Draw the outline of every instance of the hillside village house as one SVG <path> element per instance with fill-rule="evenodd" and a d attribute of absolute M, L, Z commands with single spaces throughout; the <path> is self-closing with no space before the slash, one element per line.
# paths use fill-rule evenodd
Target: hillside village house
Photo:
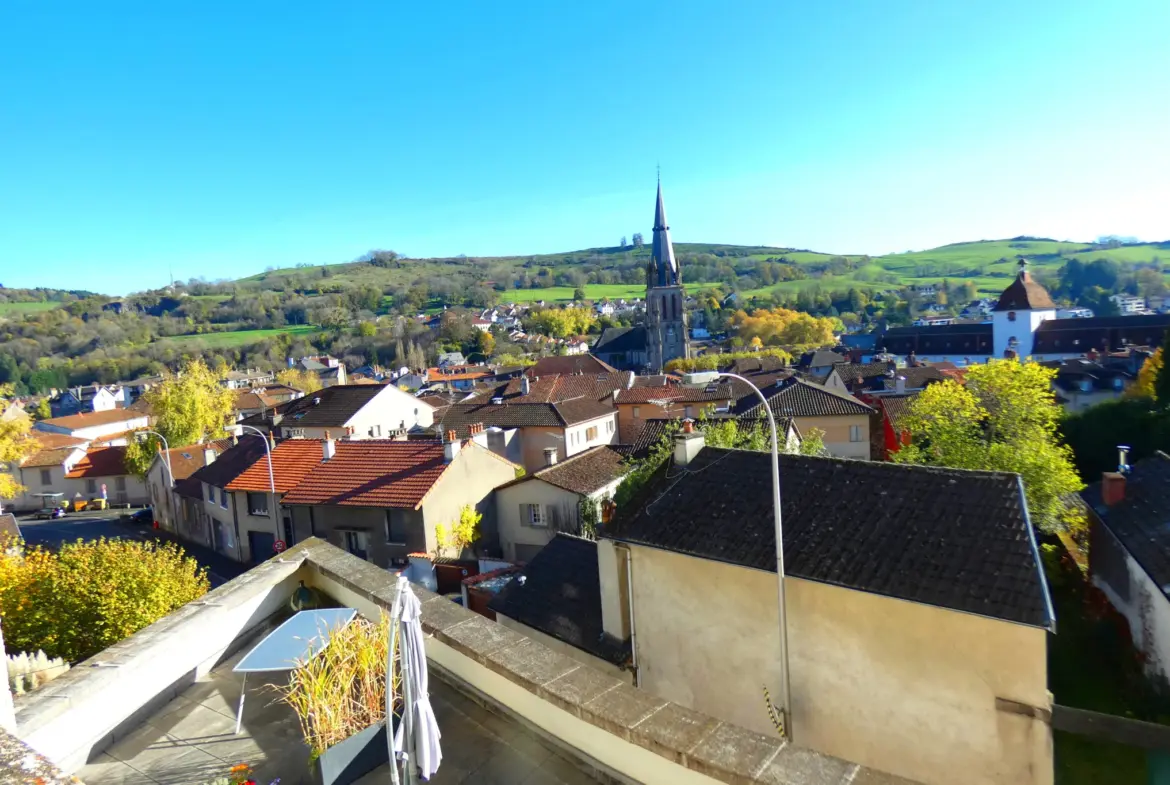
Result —
<path fill-rule="evenodd" d="M 1101 589 L 1112 604 L 1126 619 L 1134 645 L 1146 657 L 1148 670 L 1163 678 L 1170 678 L 1170 455 L 1157 450 L 1154 455 L 1137 462 L 1123 472 L 1110 472 L 1081 493 L 1090 514 L 1090 574 L 1094 585 Z M 1123 454 L 1120 463 L 1124 465 L 1127 460 Z"/>
<path fill-rule="evenodd" d="M 791 419 L 801 435 L 806 437 L 814 428 L 822 431 L 825 448 L 835 457 L 871 459 L 870 432 L 874 409 L 850 395 L 831 391 L 820 385 L 789 377 L 761 390 L 773 415 L 778 418 Z M 741 419 L 763 417 L 763 406 L 755 392 L 740 398 L 732 408 L 732 413 Z"/>
<path fill-rule="evenodd" d="M 125 465 L 126 446 L 121 446 L 92 447 L 65 473 L 66 487 L 66 500 L 83 499 L 87 501 L 104 498 L 112 505 L 142 506 L 149 503 L 149 494 L 144 480 L 127 469 Z"/>
<path fill-rule="evenodd" d="M 214 548 L 210 528 L 205 526 L 205 517 L 199 514 L 204 498 L 203 489 L 197 481 L 189 481 L 191 475 L 234 444 L 230 438 L 158 452 L 147 471 L 146 483 L 154 520 L 163 530 L 171 532 L 184 539 Z M 188 494 L 184 489 L 189 489 L 192 482 L 197 488 Z"/>
<path fill-rule="evenodd" d="M 208 447 L 204 451 L 204 466 L 198 468 L 185 480 L 178 482 L 176 494 L 192 502 L 190 511 L 194 517 L 180 523 L 181 527 L 193 532 L 206 532 L 210 547 L 227 556 L 241 562 L 250 561 L 249 530 L 243 526 L 239 497 L 227 490 L 227 485 L 258 461 L 266 461 L 266 439 L 256 435 L 245 435 L 233 446 L 218 454 Z M 262 535 L 276 533 L 266 520 L 261 528 L 253 529 Z"/>
<path fill-rule="evenodd" d="M 31 434 L 38 444 L 37 449 L 22 461 L 11 466 L 12 472 L 17 482 L 25 489 L 10 502 L 13 508 L 20 511 L 33 511 L 47 506 L 44 498 L 36 495 L 43 493 L 62 493 L 67 499 L 72 497 L 73 484 L 66 481 L 66 476 L 85 455 L 90 441 L 59 434 L 33 430 Z"/>
<path fill-rule="evenodd" d="M 1016 475 L 782 455 L 786 617 L 790 672 L 793 740 L 799 745 L 932 785 L 972 785 L 992 782 L 1046 785 L 1053 779 L 1051 731 L 1044 718 L 1051 707 L 1047 686 L 1046 638 L 1055 621 L 1020 481 Z M 595 546 L 600 597 L 549 609 L 548 598 L 526 590 L 551 579 L 530 573 L 542 564 L 540 555 L 488 607 L 514 620 L 525 618 L 527 604 L 546 605 L 527 616 L 544 622 L 536 631 L 565 642 L 565 631 L 587 630 L 590 644 L 627 645 L 635 683 L 649 693 L 765 734 L 774 732 L 761 691 L 766 684 L 775 700 L 782 684 L 770 464 L 768 454 L 708 448 L 698 432 L 676 436 L 675 456 L 604 529 Z M 610 665 L 614 661 L 585 648 L 582 653 Z"/>
<path fill-rule="evenodd" d="M 147 412 L 134 409 L 114 409 L 112 410 L 77 414 L 41 420 L 33 424 L 36 430 L 73 437 L 90 441 L 101 439 L 111 444 L 126 444 L 126 433 L 149 427 L 150 416 Z"/>
<path fill-rule="evenodd" d="M 601 501 L 612 497 L 621 480 L 631 470 L 622 454 L 607 446 L 599 446 L 578 454 L 562 462 L 555 461 L 555 453 L 550 450 L 551 465 L 502 485 L 496 489 L 496 518 L 498 523 L 500 547 L 505 560 L 528 562 L 560 532 L 583 535 L 583 504 L 591 505 L 594 524 L 599 524 L 602 518 Z"/>
<path fill-rule="evenodd" d="M 256 369 L 247 369 L 242 371 L 238 370 L 229 371 L 224 377 L 222 383 L 225 387 L 235 390 L 245 390 L 252 389 L 258 386 L 274 382 L 275 378 L 275 372 Z"/>
<path fill-rule="evenodd" d="M 482 547 L 493 548 L 497 539 L 492 495 L 494 488 L 514 478 L 516 466 L 474 442 L 463 443 L 450 432 L 444 441 L 337 441 L 333 455 L 316 467 L 283 497 L 283 506 L 291 511 L 297 541 L 316 535 L 383 568 L 402 565 L 410 553 L 438 554 L 436 525 L 456 523 L 464 506 L 469 506 L 481 513 Z"/>
<path fill-rule="evenodd" d="M 50 401 L 51 412 L 54 418 L 83 412 L 94 412 L 107 411 L 122 407 L 128 403 L 126 391 L 120 386 L 88 385 L 70 388 L 62 391 Z"/>
<path fill-rule="evenodd" d="M 641 429 L 643 420 L 666 418 L 698 418 L 705 412 L 729 409 L 735 396 L 731 384 L 714 384 L 698 386 L 674 384 L 663 384 L 659 386 L 636 386 L 618 392 L 613 401 L 618 412 L 619 432 L 622 442 L 630 441 Z"/>
<path fill-rule="evenodd" d="M 290 367 L 314 373 L 324 387 L 343 386 L 347 384 L 347 373 L 345 365 L 336 358 L 328 355 L 304 357 L 291 363 Z"/>
<path fill-rule="evenodd" d="M 278 405 L 242 420 L 241 424 L 255 427 L 274 434 L 277 439 L 290 438 L 324 439 L 327 431 L 336 438 L 359 439 L 379 439 L 402 435 L 414 428 L 424 428 L 433 424 L 434 407 L 391 385 L 336 385 Z"/>
<path fill-rule="evenodd" d="M 1136 375 L 1122 363 L 1107 364 L 1086 358 L 1078 358 L 1061 361 L 1049 361 L 1042 364 L 1057 371 L 1052 383 L 1053 392 L 1067 412 L 1078 412 L 1104 402 L 1120 398 L 1135 381 Z"/>

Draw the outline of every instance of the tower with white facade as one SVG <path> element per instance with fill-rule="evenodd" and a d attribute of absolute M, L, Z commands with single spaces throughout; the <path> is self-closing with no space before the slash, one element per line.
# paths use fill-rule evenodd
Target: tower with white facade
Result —
<path fill-rule="evenodd" d="M 1023 359 L 1033 355 L 1035 333 L 1042 322 L 1056 318 L 1056 306 L 1045 288 L 1031 279 L 1025 259 L 1020 258 L 1018 276 L 1004 291 L 993 311 L 993 358 L 1013 357 Z"/>

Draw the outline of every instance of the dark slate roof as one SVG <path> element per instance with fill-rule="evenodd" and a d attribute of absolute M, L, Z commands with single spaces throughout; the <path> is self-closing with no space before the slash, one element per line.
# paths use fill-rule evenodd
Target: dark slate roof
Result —
<path fill-rule="evenodd" d="M 531 377 L 562 374 L 568 375 L 577 374 L 592 374 L 613 372 L 618 370 L 590 354 L 580 355 L 554 356 L 541 358 L 533 365 L 524 370 L 524 375 Z"/>
<path fill-rule="evenodd" d="M 1045 320 L 1037 329 L 1034 340 L 1034 353 L 1076 353 L 1087 352 L 1091 349 L 1100 351 L 1120 349 L 1130 344 L 1160 346 L 1165 333 L 1170 327 L 1170 314 Z"/>
<path fill-rule="evenodd" d="M 477 391 L 462 402 L 466 403 L 481 402 L 485 403 L 500 397 L 507 403 L 554 403 L 571 399 L 585 397 L 600 401 L 611 401 L 614 390 L 623 390 L 630 386 L 633 376 L 631 371 L 612 371 L 593 374 L 557 374 L 532 378 L 514 379 L 491 385 Z M 524 393 L 524 385 L 527 384 L 528 392 Z"/>
<path fill-rule="evenodd" d="M 712 384 L 704 386 L 691 386 L 676 384 L 657 386 L 636 386 L 619 392 L 615 400 L 616 404 L 634 404 L 662 400 L 680 403 L 729 402 L 734 396 L 732 388 L 729 384 Z"/>
<path fill-rule="evenodd" d="M 1096 483 L 1082 492 L 1082 498 L 1096 513 L 1102 522 L 1165 594 L 1170 598 L 1170 455 L 1158 450 L 1151 457 L 1135 462 L 1126 476 L 1125 498 L 1110 508 L 1102 504 L 1100 484 Z"/>
<path fill-rule="evenodd" d="M 895 372 L 895 376 L 888 379 L 886 385 L 888 389 L 895 389 L 897 375 L 905 378 L 905 388 L 910 389 L 916 389 L 923 388 L 931 383 L 945 380 L 945 376 L 939 368 L 927 365 L 900 368 Z"/>
<path fill-rule="evenodd" d="M 911 353 L 924 354 L 944 354 L 982 356 L 993 353 L 992 323 L 974 324 L 958 324 L 928 327 L 911 327 L 891 328 L 878 338 L 877 343 L 879 347 L 894 354 L 907 355 Z"/>
<path fill-rule="evenodd" d="M 595 656 L 616 664 L 624 663 L 630 655 L 629 646 L 603 633 L 600 591 L 596 542 L 564 534 L 559 532 L 532 560 L 522 571 L 523 583 L 514 577 L 488 604 L 490 609 Z"/>
<path fill-rule="evenodd" d="M 740 358 L 735 360 L 722 370 L 740 375 L 749 375 L 759 372 L 773 372 L 780 371 L 786 368 L 784 361 L 777 357 L 765 355 L 757 358 Z"/>
<path fill-rule="evenodd" d="M 648 457 L 652 448 L 657 445 L 663 435 L 671 428 L 680 426 L 680 421 L 676 419 L 661 418 L 636 421 L 641 423 L 641 427 L 630 438 L 628 443 L 615 446 L 617 450 L 629 458 L 635 460 L 641 460 Z"/>
<path fill-rule="evenodd" d="M 1050 627 L 1053 619 L 1018 475 L 864 461 L 780 455 L 785 568 L 793 576 L 892 597 L 1042 627 Z M 776 570 L 770 460 L 767 453 L 704 448 L 684 471 L 668 462 L 606 527 L 606 537 L 762 570 Z"/>
<path fill-rule="evenodd" d="M 772 413 L 779 417 L 803 417 L 869 414 L 873 409 L 849 395 L 837 393 L 818 385 L 812 384 L 800 379 L 793 378 L 784 381 L 781 386 L 774 386 L 761 390 L 767 399 Z M 752 393 L 739 399 L 731 412 L 736 415 L 762 414 L 762 406 L 756 394 Z"/>
<path fill-rule="evenodd" d="M 877 362 L 862 364 L 846 362 L 835 363 L 833 368 L 845 383 L 859 383 L 879 377 L 884 377 L 889 369 L 888 363 L 882 362 Z"/>
<path fill-rule="evenodd" d="M 267 451 L 264 438 L 256 435 L 249 435 L 239 439 L 238 443 L 220 453 L 214 462 L 197 469 L 190 475 L 190 479 L 223 489 L 257 461 L 265 458 Z"/>
<path fill-rule="evenodd" d="M 1116 389 L 1117 379 L 1123 385 L 1135 375 L 1125 368 L 1104 365 L 1087 359 L 1080 358 L 1061 361 L 1049 361 L 1041 364 L 1058 371 L 1053 384 L 1064 391 L 1081 391 L 1083 383 L 1087 381 L 1093 389 L 1111 391 Z"/>
<path fill-rule="evenodd" d="M 509 429 L 527 427 L 562 427 L 609 415 L 615 414 L 616 409 L 590 398 L 578 398 L 555 403 L 505 403 L 501 404 L 483 403 L 457 404 L 451 406 L 441 413 L 441 421 L 435 424 L 435 430 L 441 433 L 451 429 L 461 438 L 466 437 L 470 426 L 476 424 L 499 427 Z"/>
<path fill-rule="evenodd" d="M 608 446 L 598 446 L 585 451 L 560 462 L 519 478 L 499 487 L 506 487 L 538 479 L 565 490 L 582 495 L 589 495 L 626 475 L 631 469 L 622 453 Z"/>
<path fill-rule="evenodd" d="M 605 328 L 592 349 L 593 354 L 607 354 L 629 352 L 646 351 L 647 345 L 647 338 L 645 328 L 642 324 L 630 327 Z"/>
<path fill-rule="evenodd" d="M 909 413 L 910 406 L 920 393 L 912 392 L 913 393 L 881 395 L 878 399 L 881 406 L 895 431 L 899 433 L 906 430 L 905 419 Z"/>
<path fill-rule="evenodd" d="M 800 359 L 798 365 L 802 368 L 829 366 L 848 360 L 848 358 L 831 350 L 818 350 L 813 352 L 809 352 L 803 355 Z"/>
<path fill-rule="evenodd" d="M 246 424 L 261 425 L 270 422 L 273 411 L 283 415 L 281 427 L 342 427 L 363 407 L 385 388 L 381 385 L 365 385 L 335 385 L 278 405 L 266 412 L 250 416 L 242 421 Z"/>
<path fill-rule="evenodd" d="M 994 311 L 1034 310 L 1039 309 L 1056 309 L 1055 305 L 1046 289 L 1038 283 L 1034 281 L 1026 270 L 1021 269 L 1015 280 L 1007 287 L 1001 295 Z"/>

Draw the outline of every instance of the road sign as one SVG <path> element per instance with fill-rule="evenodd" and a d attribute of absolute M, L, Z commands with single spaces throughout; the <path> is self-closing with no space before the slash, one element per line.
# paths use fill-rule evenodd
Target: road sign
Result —
<path fill-rule="evenodd" d="M 282 552 L 286 550 L 287 546 L 284 540 L 275 540 L 273 546 L 274 552 L 278 553 Z"/>

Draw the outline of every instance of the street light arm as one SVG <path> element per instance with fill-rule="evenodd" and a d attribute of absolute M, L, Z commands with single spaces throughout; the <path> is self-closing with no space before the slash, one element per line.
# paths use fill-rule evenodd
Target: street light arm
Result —
<path fill-rule="evenodd" d="M 775 553 L 776 557 L 780 652 L 783 688 L 780 704 L 784 719 L 784 734 L 791 742 L 792 738 L 792 729 L 791 696 L 786 616 L 785 576 L 782 528 L 781 496 L 779 466 L 778 428 L 767 399 L 756 385 L 746 378 L 735 373 L 721 373 L 719 378 L 726 377 L 737 379 L 750 387 L 761 402 L 770 427 L 771 439 L 771 467 L 773 492 Z"/>
<path fill-rule="evenodd" d="M 272 502 L 272 518 L 276 521 L 276 494 L 274 480 L 274 476 L 269 439 L 267 434 L 254 426 L 239 424 L 240 428 L 254 431 L 259 435 L 263 442 L 265 447 Z"/>
<path fill-rule="evenodd" d="M 173 474 L 169 452 L 169 444 L 166 438 L 160 433 L 156 431 L 148 429 L 143 429 L 138 432 L 141 433 L 152 434 L 156 436 L 162 441 L 164 448 L 164 460 L 170 480 L 170 484 L 172 488 L 175 486 L 175 479 Z"/>

